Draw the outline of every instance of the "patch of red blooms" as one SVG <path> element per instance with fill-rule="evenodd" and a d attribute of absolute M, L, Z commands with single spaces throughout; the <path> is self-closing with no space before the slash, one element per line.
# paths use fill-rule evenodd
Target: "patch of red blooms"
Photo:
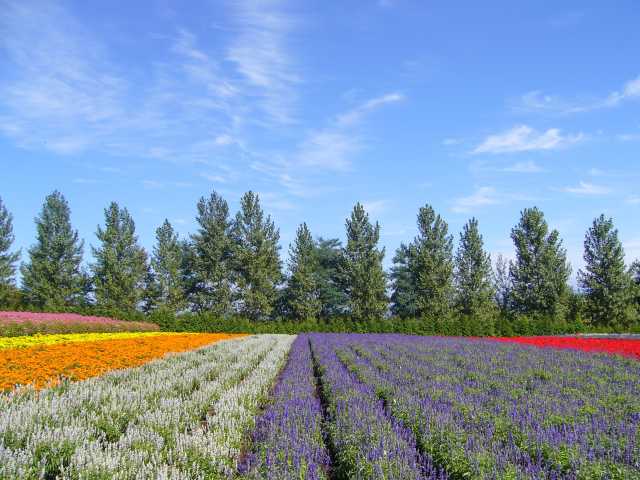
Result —
<path fill-rule="evenodd" d="M 574 349 L 593 352 L 602 352 L 621 355 L 635 358 L 640 360 L 640 340 L 632 339 L 604 338 L 568 337 L 546 336 L 541 336 L 537 337 L 496 337 L 491 340 L 503 342 L 512 342 L 537 346 L 538 347 L 545 347 L 569 349 Z"/>

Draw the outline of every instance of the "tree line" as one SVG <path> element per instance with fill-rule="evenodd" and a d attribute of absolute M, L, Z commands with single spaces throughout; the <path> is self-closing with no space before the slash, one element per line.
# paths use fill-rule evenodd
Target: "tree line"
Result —
<path fill-rule="evenodd" d="M 589 330 L 635 331 L 640 325 L 640 262 L 626 268 L 623 248 L 611 218 L 599 215 L 586 232 L 584 244 L 585 268 L 577 272 L 579 290 L 569 287 L 571 269 L 558 231 L 550 229 L 541 211 L 536 207 L 524 209 L 511 232 L 516 258 L 510 262 L 499 256 L 494 263 L 485 248 L 477 219 L 472 218 L 463 226 L 456 249 L 446 221 L 428 204 L 418 210 L 416 237 L 396 250 L 390 272 L 383 271 L 384 248 L 379 247 L 380 225 L 371 221 L 362 204 L 357 203 L 345 222 L 346 242 L 333 238 L 314 237 L 305 222 L 299 226 L 290 247 L 285 272 L 280 255 L 279 231 L 271 217 L 263 212 L 258 195 L 250 191 L 242 196 L 239 211 L 232 215 L 227 202 L 216 191 L 197 201 L 197 232 L 180 239 L 168 219 L 158 228 L 152 252 L 146 252 L 139 244 L 134 221 L 127 209 L 113 202 L 104 210 L 104 223 L 96 228 L 97 246 L 91 246 L 93 262 L 83 267 L 84 243 L 72 226 L 69 204 L 58 190 L 47 196 L 35 221 L 37 236 L 19 268 L 21 253 L 13 250 L 13 218 L 0 198 L 0 308 L 99 311 L 126 318 L 147 314 L 169 328 L 194 329 L 223 328 L 234 323 L 245 325 L 267 321 L 288 323 L 288 330 L 323 328 L 349 329 L 356 322 L 362 330 L 409 330 L 419 333 L 467 334 L 471 335 L 556 333 Z M 15 285 L 18 267 L 21 274 L 21 285 Z"/>

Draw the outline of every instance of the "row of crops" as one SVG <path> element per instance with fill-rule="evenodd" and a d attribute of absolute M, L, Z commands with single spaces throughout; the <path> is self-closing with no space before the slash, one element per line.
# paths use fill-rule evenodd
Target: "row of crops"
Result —
<path fill-rule="evenodd" d="M 390 335 L 308 334 L 296 336 L 263 335 L 228 338 L 223 335 L 146 333 L 89 334 L 83 339 L 73 335 L 0 338 L 0 352 L 45 352 L 59 347 L 83 352 L 89 363 L 119 350 L 131 361 L 141 354 L 139 367 L 88 374 L 85 381 L 62 381 L 49 388 L 13 388 L 0 395 L 0 478 L 15 479 L 211 479 L 222 478 L 279 479 L 640 479 L 640 363 L 632 358 L 531 346 L 490 340 Z M 156 351 L 157 357 L 143 357 L 145 349 Z"/>

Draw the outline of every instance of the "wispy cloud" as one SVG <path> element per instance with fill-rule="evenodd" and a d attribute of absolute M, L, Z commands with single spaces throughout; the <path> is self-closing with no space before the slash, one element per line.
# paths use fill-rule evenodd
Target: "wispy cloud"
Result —
<path fill-rule="evenodd" d="M 611 193 L 611 190 L 607 187 L 586 182 L 580 181 L 577 186 L 568 186 L 563 188 L 562 191 L 569 193 L 580 195 L 595 196 L 601 195 L 605 195 Z"/>
<path fill-rule="evenodd" d="M 289 117 L 297 75 L 290 71 L 284 35 L 289 25 L 287 17 L 274 11 L 278 5 L 274 2 L 259 8 L 250 2 L 232 4 L 234 11 L 234 28 L 224 35 L 222 45 L 204 48 L 196 35 L 187 29 L 177 29 L 174 34 L 153 38 L 158 56 L 139 64 L 136 72 L 145 77 L 144 83 L 132 78 L 130 68 L 123 66 L 117 52 L 110 47 L 109 40 L 86 28 L 74 15 L 73 10 L 51 2 L 42 3 L 6 1 L 0 14 L 0 46 L 7 60 L 5 67 L 13 74 L 0 77 L 0 133 L 24 148 L 45 149 L 60 155 L 74 155 L 89 151 L 130 158 L 142 158 L 176 162 L 207 163 L 224 150 L 226 158 L 245 162 L 246 150 L 242 129 L 249 122 L 264 124 Z M 225 42 L 229 45 L 227 63 L 224 54 Z"/>
<path fill-rule="evenodd" d="M 368 147 L 368 140 L 363 131 L 366 118 L 384 106 L 401 101 L 405 98 L 402 94 L 392 93 L 374 97 L 328 119 L 324 127 L 308 130 L 291 151 L 282 150 L 274 152 L 254 152 L 254 160 L 251 164 L 252 169 L 261 173 L 263 178 L 275 182 L 289 194 L 298 197 L 311 197 L 334 190 L 332 179 L 335 174 L 351 171 L 357 154 Z"/>
<path fill-rule="evenodd" d="M 387 104 L 398 102 L 405 99 L 404 95 L 398 92 L 394 92 L 379 97 L 373 98 L 344 113 L 338 115 L 336 122 L 338 126 L 344 127 L 351 126 L 361 121 L 364 116 L 376 109 Z"/>
<path fill-rule="evenodd" d="M 366 201 L 362 203 L 363 207 L 364 207 L 365 211 L 371 215 L 378 215 L 386 210 L 389 206 L 389 200 L 379 199 L 381 200 L 376 200 Z"/>
<path fill-rule="evenodd" d="M 513 164 L 502 169 L 502 171 L 506 172 L 515 173 L 537 173 L 544 172 L 544 169 L 534 161 L 526 161 L 524 162 L 517 162 Z"/>
<path fill-rule="evenodd" d="M 640 133 L 630 133 L 628 134 L 620 134 L 616 136 L 616 140 L 617 139 L 624 142 L 639 141 L 640 141 Z"/>
<path fill-rule="evenodd" d="M 362 142 L 356 136 L 348 134 L 339 130 L 320 130 L 309 135 L 300 146 L 295 156 L 296 164 L 330 170 L 345 170 L 350 169 L 353 155 L 358 152 L 363 148 Z"/>
<path fill-rule="evenodd" d="M 512 153 L 541 150 L 550 150 L 562 148 L 575 144 L 583 140 L 585 137 L 583 133 L 563 135 L 559 129 L 553 128 L 540 132 L 526 125 L 520 125 L 501 133 L 490 135 L 471 152 L 476 154 L 485 153 L 497 154 Z"/>
<path fill-rule="evenodd" d="M 463 142 L 463 140 L 458 138 L 445 138 L 444 140 L 443 138 L 442 145 L 445 146 L 454 146 L 459 144 Z"/>
<path fill-rule="evenodd" d="M 536 112 L 558 114 L 568 114 L 585 112 L 599 109 L 616 107 L 626 101 L 640 98 L 640 76 L 625 83 L 620 90 L 613 91 L 606 95 L 598 98 L 583 98 L 565 99 L 560 96 L 547 94 L 538 90 L 531 91 L 526 93 L 515 102 L 513 106 L 515 110 L 530 112 Z"/>
<path fill-rule="evenodd" d="M 502 202 L 501 198 L 493 187 L 478 187 L 471 196 L 460 197 L 455 200 L 451 209 L 453 212 L 460 213 L 468 213 L 480 207 L 498 204 Z"/>
<path fill-rule="evenodd" d="M 626 198 L 626 202 L 629 204 L 634 205 L 640 205 L 640 195 L 630 195 Z"/>
<path fill-rule="evenodd" d="M 227 59 L 236 65 L 246 87 L 250 88 L 252 93 L 258 97 L 262 108 L 268 115 L 270 120 L 280 123 L 291 123 L 294 119 L 292 108 L 296 98 L 295 85 L 303 81 L 295 68 L 286 41 L 287 34 L 291 32 L 296 22 L 292 17 L 278 10 L 281 1 L 256 2 L 251 0 L 234 1 L 234 19 L 241 32 L 227 50 Z"/>

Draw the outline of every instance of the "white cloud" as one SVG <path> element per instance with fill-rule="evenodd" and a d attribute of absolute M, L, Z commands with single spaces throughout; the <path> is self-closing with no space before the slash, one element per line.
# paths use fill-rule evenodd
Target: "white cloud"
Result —
<path fill-rule="evenodd" d="M 259 192 L 258 194 L 261 202 L 265 208 L 272 210 L 286 211 L 295 209 L 296 205 L 292 202 L 285 198 L 282 194 L 274 192 Z"/>
<path fill-rule="evenodd" d="M 597 98 L 575 99 L 564 99 L 558 96 L 550 95 L 544 93 L 538 90 L 531 91 L 524 94 L 514 105 L 514 109 L 530 112 L 542 112 L 558 114 L 568 114 L 585 112 L 599 109 L 616 107 L 625 101 L 640 98 L 640 75 L 638 77 L 625 83 L 620 91 L 614 91 L 603 97 Z"/>
<path fill-rule="evenodd" d="M 625 253 L 625 259 L 627 264 L 629 265 L 636 260 L 640 260 L 640 239 L 636 238 L 631 240 L 623 241 L 623 246 Z"/>
<path fill-rule="evenodd" d="M 232 144 L 235 142 L 232 136 L 227 134 L 223 134 L 216 137 L 215 136 L 214 143 L 217 145 L 224 146 Z"/>
<path fill-rule="evenodd" d="M 453 206 L 451 208 L 452 211 L 458 213 L 468 213 L 482 206 L 493 205 L 501 203 L 501 200 L 494 187 L 479 187 L 472 195 L 455 199 Z"/>
<path fill-rule="evenodd" d="M 300 147 L 295 156 L 295 160 L 298 165 L 301 165 L 331 170 L 348 170 L 351 166 L 351 162 L 352 156 L 363 148 L 361 141 L 355 136 L 340 131 L 324 130 L 310 134 Z"/>
<path fill-rule="evenodd" d="M 526 125 L 518 125 L 507 131 L 501 133 L 488 136 L 483 142 L 474 149 L 472 153 L 490 153 L 494 154 L 524 152 L 529 151 L 558 149 L 572 145 L 584 139 L 584 135 L 582 133 L 571 135 L 563 135 L 560 130 L 555 128 L 549 129 L 543 132 L 539 132 L 532 128 Z"/>
<path fill-rule="evenodd" d="M 442 140 L 442 145 L 447 146 L 453 146 L 462 143 L 462 139 L 454 138 L 446 138 Z"/>
<path fill-rule="evenodd" d="M 249 45 L 252 32 L 258 37 L 263 35 L 259 25 L 263 21 L 266 37 L 279 37 L 270 44 L 257 41 L 255 50 L 266 56 L 276 41 L 280 53 L 285 50 L 285 38 L 278 33 L 279 23 L 285 22 L 285 17 L 280 16 L 251 14 L 252 5 L 235 3 L 235 28 L 226 31 L 220 45 L 205 49 L 194 34 L 185 29 L 178 30 L 174 36 L 154 37 L 157 57 L 137 64 L 135 73 L 121 62 L 121 54 L 111 46 L 111 39 L 99 36 L 97 31 L 87 29 L 71 10 L 51 2 L 40 3 L 9 1 L 4 3 L 0 21 L 0 54 L 6 59 L 4 67 L 13 74 L 0 76 L 0 134 L 12 139 L 19 147 L 37 150 L 44 149 L 60 155 L 69 155 L 92 151 L 114 156 L 151 159 L 183 163 L 205 163 L 218 156 L 221 147 L 227 147 L 225 154 L 234 162 L 234 169 L 242 170 L 238 163 L 246 160 L 242 128 L 248 123 L 267 124 L 277 116 L 266 104 L 284 108 L 295 95 L 293 84 L 277 72 L 277 67 L 264 60 L 263 74 L 267 80 L 261 83 L 256 77 L 249 78 L 248 65 L 240 62 L 242 45 Z M 222 62 L 225 43 L 238 54 L 233 64 Z M 144 77 L 144 81 L 132 77 L 133 73 Z"/>
<path fill-rule="evenodd" d="M 543 168 L 533 161 L 527 161 L 525 162 L 517 162 L 509 166 L 505 167 L 502 171 L 506 172 L 515 173 L 535 173 L 544 172 Z"/>
<path fill-rule="evenodd" d="M 164 188 L 165 184 L 161 182 L 154 180 L 143 180 L 142 183 L 145 189 L 157 189 Z"/>
<path fill-rule="evenodd" d="M 377 215 L 383 212 L 388 208 L 389 204 L 388 200 L 373 200 L 371 201 L 366 201 L 362 203 L 363 206 L 366 212 L 371 215 Z"/>
<path fill-rule="evenodd" d="M 73 183 L 80 184 L 96 184 L 98 180 L 80 177 L 79 178 L 75 178 L 73 179 Z"/>
<path fill-rule="evenodd" d="M 640 205 L 640 195 L 631 195 L 627 197 L 626 201 L 628 204 L 635 205 Z"/>
<path fill-rule="evenodd" d="M 361 121 L 363 117 L 372 111 L 384 105 L 401 101 L 405 99 L 404 95 L 400 93 L 394 92 L 378 97 L 369 100 L 351 110 L 341 114 L 338 116 L 336 121 L 337 125 L 342 127 L 351 126 Z"/>
<path fill-rule="evenodd" d="M 569 193 L 581 195 L 605 195 L 610 193 L 612 191 L 607 187 L 593 184 L 582 181 L 580 181 L 578 186 L 569 186 L 562 189 L 562 191 Z"/>
<path fill-rule="evenodd" d="M 636 141 L 640 141 L 640 133 L 634 133 L 630 134 L 620 134 L 616 136 L 617 139 L 624 142 Z"/>
<path fill-rule="evenodd" d="M 289 123 L 293 121 L 292 109 L 296 98 L 295 85 L 302 81 L 299 75 L 295 70 L 286 42 L 286 36 L 293 28 L 295 24 L 294 19 L 275 8 L 280 1 L 258 2 L 247 0 L 233 2 L 235 22 L 240 29 L 240 33 L 229 48 L 226 55 L 227 59 L 235 64 L 245 83 L 260 100 L 261 107 L 267 114 L 270 120 L 279 123 Z"/>

